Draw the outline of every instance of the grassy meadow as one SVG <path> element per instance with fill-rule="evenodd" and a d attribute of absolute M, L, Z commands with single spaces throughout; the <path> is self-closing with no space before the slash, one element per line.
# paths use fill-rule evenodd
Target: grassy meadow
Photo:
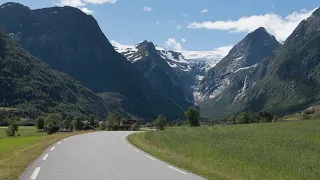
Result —
<path fill-rule="evenodd" d="M 320 175 L 320 121 L 314 120 L 315 121 L 293 121 L 263 124 L 234 125 L 226 126 L 217 125 L 215 126 L 204 126 L 196 128 L 185 127 L 179 128 L 169 128 L 164 131 L 158 132 L 146 132 L 134 134 L 128 137 L 130 142 L 141 149 L 163 160 L 200 175 L 209 179 L 289 179 L 319 179 Z"/>
<path fill-rule="evenodd" d="M 41 155 L 44 150 L 56 142 L 67 137 L 74 135 L 80 134 L 86 132 L 59 133 L 52 135 L 46 135 L 46 133 L 40 132 L 36 132 L 36 127 L 19 127 L 19 131 L 16 133 L 21 135 L 20 136 L 10 137 L 6 137 L 5 132 L 6 127 L 0 127 L 0 180 L 14 180 L 18 179 L 21 174 L 29 164 L 33 162 L 37 158 Z"/>

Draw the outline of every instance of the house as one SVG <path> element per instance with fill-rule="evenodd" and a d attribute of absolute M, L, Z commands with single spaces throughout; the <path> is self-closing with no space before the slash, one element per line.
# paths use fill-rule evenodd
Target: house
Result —
<path fill-rule="evenodd" d="M 135 123 L 136 123 L 136 120 L 122 120 L 120 123 L 119 130 L 126 131 L 127 131 L 131 130 L 131 126 Z"/>

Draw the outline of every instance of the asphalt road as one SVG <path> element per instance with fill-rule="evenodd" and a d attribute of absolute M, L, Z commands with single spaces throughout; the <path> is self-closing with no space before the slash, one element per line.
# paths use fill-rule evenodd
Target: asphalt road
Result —
<path fill-rule="evenodd" d="M 54 144 L 49 148 L 31 165 L 27 169 L 21 176 L 20 179 L 25 180 L 35 179 L 38 180 L 197 180 L 202 178 L 184 170 L 182 170 L 157 159 L 134 147 L 127 142 L 126 137 L 133 132 L 97 132 L 70 137 Z"/>

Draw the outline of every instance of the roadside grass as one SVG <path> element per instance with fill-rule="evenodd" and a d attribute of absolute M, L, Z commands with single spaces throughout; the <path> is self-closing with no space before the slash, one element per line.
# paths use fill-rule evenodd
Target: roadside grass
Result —
<path fill-rule="evenodd" d="M 44 132 L 37 132 L 37 130 L 35 126 L 21 126 L 20 125 L 19 130 L 16 134 L 16 136 L 20 135 L 21 136 L 42 136 L 47 134 Z M 3 126 L 1 127 L 0 128 L 0 138 L 6 137 L 5 129 L 6 131 L 7 127 L 3 127 Z"/>
<path fill-rule="evenodd" d="M 164 131 L 156 132 L 149 131 L 130 135 L 128 139 L 132 144 L 162 160 L 166 161 L 176 166 L 210 179 L 297 179 L 319 179 L 320 175 L 320 121 L 316 120 L 312 121 L 292 121 L 264 124 L 233 125 L 227 126 L 215 125 L 217 126 L 205 126 L 197 128 L 184 127 L 180 128 L 169 128 Z"/>
<path fill-rule="evenodd" d="M 88 132 L 80 131 L 82 132 L 62 133 L 58 133 L 53 135 L 37 136 L 16 137 L 4 138 L 0 138 L 0 180 L 14 180 L 18 179 L 21 174 L 28 166 L 30 164 L 41 155 L 43 151 L 56 142 L 67 137 L 84 133 L 91 132 L 93 131 L 86 131 Z"/>

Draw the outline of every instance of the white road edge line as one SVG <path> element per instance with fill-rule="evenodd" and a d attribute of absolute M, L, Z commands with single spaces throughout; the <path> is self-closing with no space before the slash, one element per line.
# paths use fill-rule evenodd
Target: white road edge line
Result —
<path fill-rule="evenodd" d="M 131 145 L 127 144 L 128 147 L 131 147 Z"/>
<path fill-rule="evenodd" d="M 68 140 L 66 139 L 68 138 L 64 139 L 64 141 Z"/>
<path fill-rule="evenodd" d="M 62 143 L 61 141 L 57 143 L 58 145 Z"/>
<path fill-rule="evenodd" d="M 151 157 L 147 155 L 144 155 L 148 158 L 153 160 L 157 160 L 156 159 Z"/>
<path fill-rule="evenodd" d="M 187 173 L 173 167 L 168 165 L 167 167 L 168 167 L 174 170 L 183 174 L 187 175 Z"/>
<path fill-rule="evenodd" d="M 136 149 L 134 149 L 135 151 L 139 153 L 140 151 Z"/>
<path fill-rule="evenodd" d="M 56 147 L 53 147 L 49 150 L 53 151 L 55 148 Z"/>
<path fill-rule="evenodd" d="M 37 177 L 40 171 L 41 167 L 37 167 L 34 171 L 30 178 L 32 180 L 36 180 Z"/>
<path fill-rule="evenodd" d="M 49 155 L 50 154 L 45 154 L 42 159 L 42 160 L 46 160 Z"/>

